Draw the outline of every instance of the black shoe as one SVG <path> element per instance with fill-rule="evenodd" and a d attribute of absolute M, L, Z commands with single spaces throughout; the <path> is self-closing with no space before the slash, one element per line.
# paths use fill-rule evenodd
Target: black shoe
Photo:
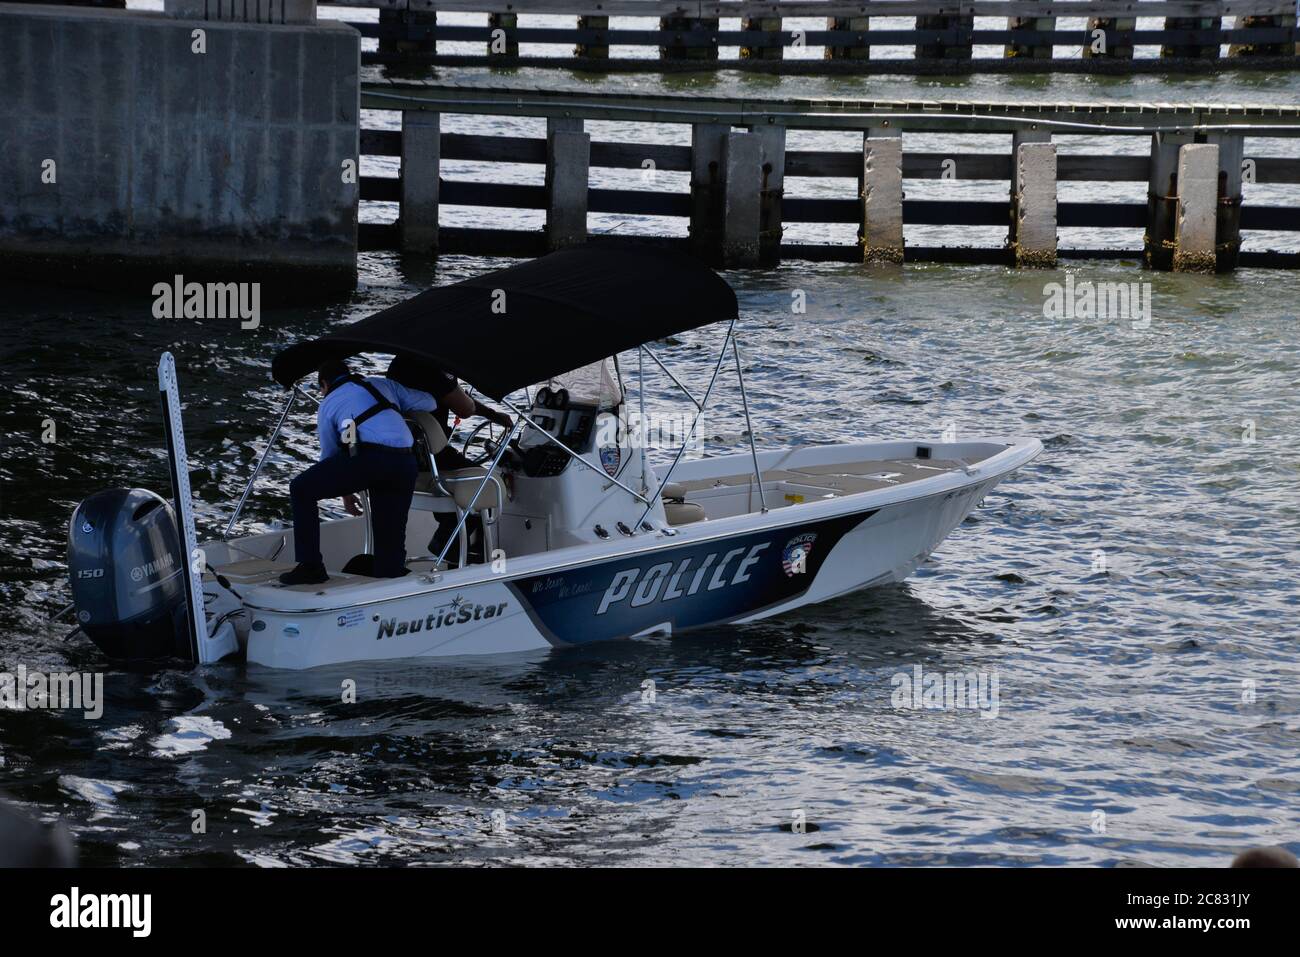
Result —
<path fill-rule="evenodd" d="M 292 571 L 279 575 L 279 580 L 283 585 L 319 584 L 328 581 L 328 576 L 323 563 L 299 563 Z"/>

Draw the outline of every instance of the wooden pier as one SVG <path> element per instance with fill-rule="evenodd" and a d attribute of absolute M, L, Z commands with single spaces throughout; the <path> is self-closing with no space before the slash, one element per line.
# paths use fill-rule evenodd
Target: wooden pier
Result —
<path fill-rule="evenodd" d="M 872 73 L 934 74 L 1076 72 L 1094 73 L 1217 72 L 1226 69 L 1294 69 L 1300 66 L 1295 0 L 892 0 L 789 0 L 705 2 L 674 0 L 322 0 L 333 6 L 379 8 L 379 21 L 347 20 L 365 37 L 378 38 L 378 50 L 363 52 L 364 63 L 554 67 L 590 71 L 695 71 L 714 68 L 801 74 Z M 482 25 L 446 22 L 451 14 L 480 14 Z M 900 56 L 885 49 L 902 47 L 913 55 Z"/>
<path fill-rule="evenodd" d="M 1300 253 L 1240 250 L 1242 230 L 1300 231 L 1298 206 L 1241 205 L 1243 174 L 1249 182 L 1300 184 L 1300 106 L 1161 106 L 1113 103 L 1042 105 L 975 103 L 788 100 L 712 100 L 700 97 L 583 93 L 388 80 L 362 83 L 362 108 L 402 111 L 402 130 L 361 130 L 363 155 L 401 157 L 401 177 L 362 177 L 360 200 L 400 203 L 397 222 L 360 224 L 361 248 L 530 256 L 577 242 L 646 242 L 682 246 L 711 262 L 729 266 L 773 265 L 783 259 L 895 262 L 910 261 L 987 262 L 1049 267 L 1061 256 L 1141 258 L 1155 270 L 1228 271 L 1240 264 L 1300 267 Z M 547 211 L 545 229 L 439 228 L 439 205 Z M 914 224 L 1002 227 L 1007 239 L 999 247 L 907 246 L 903 228 Z M 444 113 L 546 118 L 546 136 L 533 138 L 443 132 L 439 118 Z M 585 123 L 607 120 L 686 125 L 691 145 L 594 141 Z M 903 191 L 907 180 L 958 179 L 1007 183 L 1006 201 L 907 199 Z M 903 135 L 914 133 L 1010 134 L 1011 152 L 915 152 L 904 150 Z M 590 168 L 642 169 L 690 173 L 689 191 L 591 188 Z M 678 218 L 688 224 L 687 236 L 587 235 L 587 213 Z M 445 160 L 540 165 L 545 185 L 443 178 L 439 166 Z M 1144 248 L 1058 249 L 1057 230 L 1068 227 L 1144 229 Z M 1147 202 L 1059 202 L 1057 185 L 1061 182 L 1147 183 Z M 1148 148 L 1147 155 L 1085 155 L 1058 152 L 1052 136 L 1083 135 L 1136 138 Z M 784 242 L 784 226 L 794 223 L 857 224 L 858 243 L 817 244 Z M 839 130 L 860 135 L 861 148 L 851 151 L 788 150 L 787 130 Z M 785 180 L 798 177 L 855 180 L 857 188 L 833 199 L 789 196 Z M 1280 137 L 1297 148 L 1285 157 L 1252 156 L 1252 144 L 1258 137 Z"/>

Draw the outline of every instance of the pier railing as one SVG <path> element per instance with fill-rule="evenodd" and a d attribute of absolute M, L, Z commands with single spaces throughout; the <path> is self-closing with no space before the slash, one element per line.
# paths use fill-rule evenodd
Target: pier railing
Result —
<path fill-rule="evenodd" d="M 976 261 L 1049 266 L 1060 255 L 1141 257 L 1157 269 L 1230 270 L 1240 262 L 1300 267 L 1300 254 L 1240 251 L 1242 230 L 1300 231 L 1300 207 L 1241 205 L 1242 183 L 1300 184 L 1300 106 L 1250 107 L 1113 104 L 1031 105 L 1022 104 L 787 100 L 712 100 L 695 96 L 658 96 L 486 88 L 391 80 L 363 83 L 362 108 L 403 111 L 401 130 L 362 129 L 362 155 L 400 158 L 400 177 L 362 176 L 360 199 L 400 204 L 397 222 L 361 224 L 362 247 L 528 256 L 586 241 L 680 244 L 709 261 L 729 265 L 773 264 L 783 258 L 852 261 Z M 439 227 L 441 205 L 545 211 L 542 230 Z M 905 225 L 987 226 L 1006 229 L 1005 243 L 994 247 L 904 246 Z M 546 118 L 544 138 L 441 132 L 441 113 Z M 586 121 L 681 124 L 690 130 L 690 146 L 592 140 Z M 1010 134 L 1011 152 L 916 152 L 903 149 L 903 133 L 927 133 Z M 905 199 L 905 180 L 1005 181 L 1006 200 Z M 688 236 L 588 235 L 588 213 L 678 218 Z M 689 190 L 592 188 L 591 168 L 688 172 Z M 1144 248 L 1057 250 L 1057 230 L 1068 227 L 1144 229 Z M 1058 202 L 1058 182 L 1147 183 L 1147 202 Z M 1058 155 L 1052 136 L 1082 135 L 1134 138 L 1150 147 L 1146 155 Z M 789 129 L 840 130 L 861 134 L 861 147 L 852 151 L 789 150 L 785 144 Z M 783 239 L 786 225 L 795 224 L 857 224 L 858 244 L 794 243 Z M 832 197 L 797 197 L 786 194 L 786 177 L 841 178 L 857 184 Z M 501 181 L 490 172 L 501 164 L 535 164 L 545 171 L 541 186 Z M 442 177 L 441 163 L 450 159 L 485 164 L 474 180 Z M 1252 155 L 1259 137 L 1279 137 L 1297 149 L 1286 156 Z"/>
<path fill-rule="evenodd" d="M 785 72 L 901 72 L 932 73 L 1063 70 L 1097 72 L 1182 69 L 1215 70 L 1224 67 L 1295 68 L 1299 41 L 1295 0 L 972 0 L 869 0 L 852 4 L 825 0 L 698 2 L 635 0 L 321 0 L 334 6 L 379 8 L 379 21 L 351 22 L 364 36 L 378 39 L 378 51 L 363 53 L 366 62 L 424 61 L 436 64 L 520 64 L 601 70 L 737 68 Z M 484 14 L 483 25 L 439 22 L 437 14 Z M 882 47 L 910 47 L 912 58 L 880 57 Z M 540 45 L 542 51 L 521 55 L 521 44 Z M 1143 47 L 1160 56 L 1134 56 Z M 572 24 L 556 25 L 556 17 L 573 18 Z M 1225 45 L 1230 63 L 1219 62 Z M 902 26 L 888 18 L 911 19 Z"/>

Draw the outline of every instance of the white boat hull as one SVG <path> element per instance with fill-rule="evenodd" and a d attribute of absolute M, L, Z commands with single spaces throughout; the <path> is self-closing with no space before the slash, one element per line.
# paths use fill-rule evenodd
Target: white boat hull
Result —
<path fill-rule="evenodd" d="M 646 534 L 563 548 L 510 560 L 500 571 L 483 565 L 312 593 L 311 589 L 255 588 L 244 599 L 252 621 L 246 648 L 248 662 L 278 668 L 301 669 L 343 662 L 516 652 L 684 630 L 723 623 L 754 621 L 862 589 L 903 580 L 916 569 L 997 483 L 1039 453 L 1042 446 L 1033 440 L 1014 443 L 970 469 L 950 471 L 907 485 L 697 523 L 676 530 L 676 534 Z M 764 468 L 781 464 L 780 453 L 767 453 Z"/>

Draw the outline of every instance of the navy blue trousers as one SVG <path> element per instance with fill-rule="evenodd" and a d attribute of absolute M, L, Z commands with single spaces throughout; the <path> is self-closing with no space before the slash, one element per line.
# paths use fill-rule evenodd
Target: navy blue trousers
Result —
<path fill-rule="evenodd" d="M 297 562 L 321 563 L 318 501 L 366 491 L 370 493 L 371 518 L 374 536 L 374 576 L 379 577 L 397 577 L 405 573 L 405 532 L 417 474 L 415 455 L 386 452 L 362 447 L 354 457 L 344 452 L 313 465 L 290 482 L 290 490 L 294 521 L 295 555 Z"/>

